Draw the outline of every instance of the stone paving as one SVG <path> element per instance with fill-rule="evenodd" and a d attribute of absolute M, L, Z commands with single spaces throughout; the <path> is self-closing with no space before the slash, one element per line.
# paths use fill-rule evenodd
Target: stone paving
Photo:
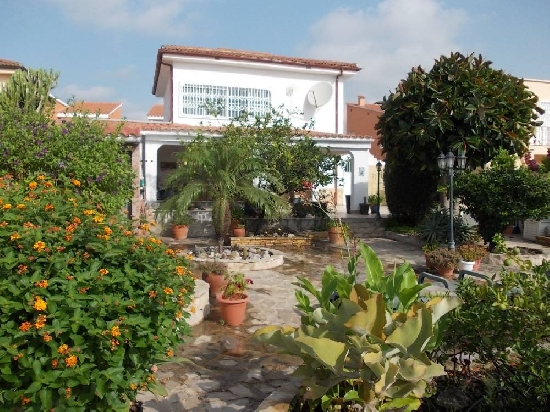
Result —
<path fill-rule="evenodd" d="M 274 353 L 270 348 L 259 344 L 250 339 L 252 333 L 260 327 L 273 324 L 297 326 L 300 322 L 299 315 L 295 310 L 294 286 L 295 276 L 306 276 L 313 282 L 319 281 L 326 265 L 330 264 L 342 271 L 347 263 L 345 251 L 329 247 L 326 241 L 316 247 L 305 249 L 282 250 L 285 254 L 284 264 L 278 268 L 247 272 L 246 276 L 252 278 L 255 283 L 249 287 L 250 300 L 245 323 L 238 327 L 222 326 L 215 302 L 211 300 L 210 316 L 193 329 L 192 336 L 188 336 L 176 356 L 189 359 L 191 363 L 172 363 L 159 366 L 158 379 L 164 384 L 168 392 L 168 398 L 158 398 L 148 393 L 140 394 L 138 400 L 142 401 L 145 412 L 216 411 L 281 411 L 281 408 L 266 406 L 273 398 L 272 393 L 283 387 L 297 388 L 300 384 L 290 375 L 297 365 L 298 359 Z M 384 238 L 372 238 L 363 240 L 373 248 L 388 269 L 405 261 L 410 262 L 417 273 L 424 271 L 425 260 L 421 247 Z M 498 267 L 485 264 L 481 271 L 486 274 L 496 273 Z M 189 239 L 189 242 L 209 242 L 206 240 Z M 279 404 L 276 398 L 272 404 Z"/>

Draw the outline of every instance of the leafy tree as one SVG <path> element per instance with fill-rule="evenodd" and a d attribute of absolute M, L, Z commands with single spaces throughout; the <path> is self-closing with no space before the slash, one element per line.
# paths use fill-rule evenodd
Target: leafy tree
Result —
<path fill-rule="evenodd" d="M 383 112 L 376 127 L 381 136 L 380 143 L 390 161 L 407 162 L 414 168 L 438 171 L 436 159 L 441 152 L 462 150 L 466 152 L 469 166 L 473 168 L 484 165 L 494 157 L 500 148 L 505 148 L 511 154 L 523 155 L 527 151 L 530 137 L 536 125 L 541 125 L 536 120 L 538 116 L 535 112 L 544 113 L 536 106 L 537 98 L 524 84 L 523 80 L 491 67 L 492 62 L 471 54 L 467 56 L 457 53 L 451 53 L 450 57 L 442 56 L 428 72 L 419 66 L 412 69 L 407 78 L 400 82 L 396 90 L 382 101 Z"/>
<path fill-rule="evenodd" d="M 231 133 L 223 138 L 207 138 L 200 136 L 186 146 L 184 151 L 178 154 L 178 162 L 186 165 L 177 169 L 167 177 L 166 186 L 175 190 L 175 194 L 162 204 L 159 210 L 160 215 L 165 215 L 174 210 L 186 210 L 192 201 L 201 195 L 210 197 L 213 201 L 212 207 L 213 223 L 220 248 L 223 246 L 224 238 L 230 228 L 231 220 L 231 207 L 235 202 L 244 200 L 264 210 L 266 217 L 276 217 L 283 210 L 287 203 L 275 193 L 259 187 L 253 182 L 257 179 L 267 181 L 279 188 L 276 177 L 271 175 L 267 172 L 261 159 L 250 153 L 251 144 L 247 136 Z"/>
<path fill-rule="evenodd" d="M 120 210 L 131 196 L 134 176 L 124 144 L 118 138 L 118 133 L 106 134 L 101 122 L 81 117 L 75 117 L 58 125 L 51 120 L 51 110 L 42 98 L 49 95 L 45 90 L 46 84 L 53 85 L 53 77 L 40 70 L 25 80 L 30 93 L 20 95 L 24 100 L 10 99 L 0 92 L 0 173 L 8 173 L 19 181 L 38 172 L 58 177 L 65 176 L 79 182 L 79 192 L 94 197 L 108 211 Z M 23 89 L 25 82 L 18 76 L 7 81 L 7 91 L 11 90 L 16 86 Z M 41 82 L 34 82 L 35 78 L 40 78 Z"/>
<path fill-rule="evenodd" d="M 550 215 L 550 180 L 547 174 L 534 172 L 523 166 L 516 169 L 503 149 L 494 163 L 492 168 L 478 171 L 466 172 L 458 178 L 456 184 L 457 194 L 469 214 L 478 222 L 479 231 L 485 242 L 490 242 L 495 234 L 501 232 L 506 227 L 515 221 L 529 218 L 540 219 Z"/>
<path fill-rule="evenodd" d="M 0 94 L 0 113 L 8 114 L 15 111 L 30 112 L 43 112 L 54 107 L 51 104 L 53 99 L 50 94 L 51 90 L 56 87 L 59 73 L 42 69 L 20 69 L 15 71 L 3 88 Z"/>

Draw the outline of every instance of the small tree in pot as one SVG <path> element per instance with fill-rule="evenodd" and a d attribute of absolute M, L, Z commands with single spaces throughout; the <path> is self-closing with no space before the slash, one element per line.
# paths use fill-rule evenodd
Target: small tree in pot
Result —
<path fill-rule="evenodd" d="M 434 250 L 426 252 L 426 256 L 431 265 L 435 268 L 440 276 L 448 278 L 452 278 L 453 271 L 457 269 L 459 264 L 461 260 L 461 256 L 458 252 L 454 250 L 450 250 L 446 248 L 439 248 Z"/>
<path fill-rule="evenodd" d="M 206 261 L 198 263 L 197 269 L 202 273 L 202 279 L 210 285 L 210 296 L 216 296 L 216 294 L 221 293 L 227 282 L 224 279 L 227 274 L 227 266 L 221 262 L 213 261 Z"/>

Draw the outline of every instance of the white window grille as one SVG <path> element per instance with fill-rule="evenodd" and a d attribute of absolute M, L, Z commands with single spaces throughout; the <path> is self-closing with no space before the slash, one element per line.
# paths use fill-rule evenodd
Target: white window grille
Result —
<path fill-rule="evenodd" d="M 183 115 L 203 116 L 215 114 L 221 117 L 231 118 L 236 117 L 245 111 L 252 115 L 263 115 L 271 109 L 271 91 L 263 89 L 207 85 L 185 84 L 181 88 L 182 94 L 181 100 L 182 102 L 181 111 Z"/>

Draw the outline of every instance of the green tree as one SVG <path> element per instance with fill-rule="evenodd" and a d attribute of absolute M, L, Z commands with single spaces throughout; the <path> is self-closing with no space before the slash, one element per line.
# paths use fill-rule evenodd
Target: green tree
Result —
<path fill-rule="evenodd" d="M 442 152 L 462 150 L 466 152 L 468 165 L 472 168 L 483 166 L 495 156 L 500 148 L 505 148 L 509 153 L 521 156 L 528 150 L 529 140 L 538 122 L 536 111 L 543 113 L 536 105 L 537 97 L 524 85 L 523 80 L 491 67 L 492 62 L 471 54 L 466 56 L 456 52 L 438 59 L 428 73 L 420 66 L 413 68 L 405 80 L 400 82 L 395 92 L 384 98 L 382 105 L 383 112 L 376 127 L 381 136 L 380 143 L 389 161 L 407 162 L 416 168 L 438 172 L 436 158 Z"/>
<path fill-rule="evenodd" d="M 276 217 L 283 211 L 287 203 L 275 193 L 262 188 L 255 184 L 255 180 L 268 181 L 276 187 L 280 187 L 275 176 L 271 176 L 266 170 L 264 163 L 250 151 L 252 145 L 247 136 L 243 136 L 232 132 L 221 138 L 207 138 L 200 136 L 186 146 L 184 150 L 178 156 L 178 163 L 186 166 L 180 167 L 167 177 L 166 186 L 174 190 L 175 194 L 162 204 L 158 211 L 160 215 L 166 215 L 175 210 L 186 210 L 192 201 L 201 196 L 206 196 L 212 199 L 212 213 L 213 223 L 220 248 L 223 246 L 224 238 L 228 231 L 231 223 L 231 206 L 238 201 L 248 201 L 252 204 L 264 210 L 266 217 Z"/>
<path fill-rule="evenodd" d="M 458 178 L 456 184 L 457 194 L 469 214 L 478 222 L 479 231 L 485 242 L 489 243 L 496 233 L 501 233 L 505 227 L 516 221 L 529 218 L 540 219 L 550 215 L 550 180 L 547 174 L 530 171 L 526 166 L 515 168 L 506 151 L 502 150 L 493 163 L 492 168 L 465 173 Z"/>
<path fill-rule="evenodd" d="M 51 120 L 51 107 L 44 101 L 50 93 L 45 90 L 54 84 L 57 76 L 39 69 L 26 77 L 17 76 L 8 80 L 6 90 L 24 90 L 27 83 L 28 93 L 20 93 L 5 97 L 4 92 L 0 93 L 0 159 L 0 173 L 12 175 L 17 181 L 40 172 L 58 177 L 65 176 L 79 182 L 78 191 L 99 201 L 107 211 L 120 210 L 126 201 L 131 198 L 134 174 L 124 144 L 118 137 L 118 133 L 107 134 L 101 122 L 83 117 L 76 117 L 58 124 Z"/>

